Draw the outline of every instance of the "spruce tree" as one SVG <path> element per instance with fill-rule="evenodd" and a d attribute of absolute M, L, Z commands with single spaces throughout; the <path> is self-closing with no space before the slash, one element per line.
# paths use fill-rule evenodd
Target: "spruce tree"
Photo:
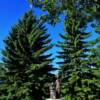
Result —
<path fill-rule="evenodd" d="M 8 37 L 4 40 L 5 44 L 5 48 L 2 53 L 3 55 L 3 60 L 5 67 L 7 70 L 4 74 L 5 76 L 3 81 L 5 83 L 0 86 L 0 99 L 3 100 L 44 100 L 46 93 L 45 85 L 49 82 L 52 76 L 53 75 L 49 72 L 53 70 L 51 63 L 52 59 L 51 58 L 51 54 L 45 53 L 53 46 L 49 44 L 51 40 L 50 38 L 49 40 L 49 34 L 45 32 L 47 32 L 47 30 L 43 24 L 44 23 L 40 20 L 37 20 L 35 16 L 32 13 L 32 11 L 28 11 L 30 12 L 25 13 L 24 17 L 13 27 L 11 32 L 10 32 Z"/>

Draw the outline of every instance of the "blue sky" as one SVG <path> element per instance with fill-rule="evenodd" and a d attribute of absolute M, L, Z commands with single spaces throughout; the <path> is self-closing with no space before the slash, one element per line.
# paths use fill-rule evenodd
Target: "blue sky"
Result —
<path fill-rule="evenodd" d="M 16 24 L 16 23 L 24 14 L 24 13 L 30 9 L 30 6 L 28 2 L 26 1 L 28 0 L 0 0 L 0 53 L 1 51 L 4 47 L 4 45 L 3 41 L 8 35 L 9 31 L 10 31 L 12 26 Z M 53 43 L 57 43 L 57 41 L 61 40 L 59 36 L 59 33 L 63 33 L 63 28 L 64 28 L 62 23 L 57 24 L 55 27 L 49 26 L 51 25 L 46 25 L 46 26 L 48 29 L 48 33 L 51 34 L 52 42 Z M 53 49 L 52 49 L 48 52 L 52 52 L 53 53 L 53 57 L 54 57 L 58 54 L 55 52 L 59 50 L 58 49 L 57 47 L 53 47 Z M 42 11 L 41 13 L 39 9 L 35 9 L 35 13 L 39 16 L 41 16 L 39 15 L 44 13 Z M 93 32 L 91 27 L 90 26 L 87 30 L 87 31 L 92 32 Z M 95 34 L 89 39 L 94 39 L 96 36 L 96 34 Z M 53 64 L 56 66 L 55 62 L 59 60 L 57 59 L 55 59 Z M 1 58 L 1 52 L 0 54 L 0 60 Z"/>
<path fill-rule="evenodd" d="M 12 26 L 16 24 L 17 21 L 18 23 L 18 21 L 24 14 L 24 13 L 30 9 L 30 7 L 29 3 L 25 0 L 0 0 L 0 61 L 2 57 L 1 52 L 4 47 L 4 45 L 3 41 L 8 35 L 10 31 Z M 63 25 L 61 24 L 56 25 L 54 28 L 52 26 L 48 25 L 45 26 L 48 28 L 48 33 L 51 34 L 52 42 L 52 43 L 56 43 L 59 39 L 60 41 L 59 33 L 62 33 L 63 31 Z M 53 57 L 55 57 L 57 55 L 56 52 L 58 48 L 54 47 L 49 51 L 49 52 L 53 53 Z M 38 17 L 40 14 L 44 14 L 43 13 L 42 11 L 41 13 L 39 9 L 35 9 L 35 13 L 36 13 Z M 56 67 L 55 61 L 58 61 L 58 59 L 55 59 L 53 63 Z"/>
<path fill-rule="evenodd" d="M 29 9 L 29 7 L 28 3 L 24 0 L 0 0 L 0 51 L 4 48 L 4 44 L 3 41 L 8 35 L 9 31 L 10 31 L 12 26 L 15 24 L 16 24 L 16 23 L 21 16 Z M 0 57 L 1 59 L 1 55 Z"/>

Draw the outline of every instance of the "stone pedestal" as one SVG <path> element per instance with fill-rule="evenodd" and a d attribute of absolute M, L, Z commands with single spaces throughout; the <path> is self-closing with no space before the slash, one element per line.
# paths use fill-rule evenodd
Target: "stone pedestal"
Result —
<path fill-rule="evenodd" d="M 62 99 L 45 99 L 48 100 L 64 100 Z"/>

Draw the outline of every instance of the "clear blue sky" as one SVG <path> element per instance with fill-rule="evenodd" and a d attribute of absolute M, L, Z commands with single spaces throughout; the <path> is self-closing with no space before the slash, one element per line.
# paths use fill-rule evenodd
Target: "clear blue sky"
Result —
<path fill-rule="evenodd" d="M 29 8 L 29 2 L 28 4 L 27 0 L 0 0 L 0 53 L 1 51 L 4 47 L 4 45 L 3 40 L 7 37 L 9 32 L 11 29 L 11 28 L 18 20 L 19 19 L 23 16 L 25 12 L 29 10 L 30 6 Z M 63 33 L 63 24 L 61 23 L 59 24 L 57 24 L 53 29 L 53 27 L 49 25 L 45 26 L 48 28 L 48 33 L 52 34 L 51 35 L 52 41 L 52 43 L 56 43 L 58 40 L 61 40 L 58 34 L 61 33 Z M 48 52 L 52 52 L 54 57 L 55 56 L 58 54 L 56 52 L 58 48 L 56 47 L 53 48 L 53 49 Z M 40 12 L 40 10 L 39 9 L 35 9 L 35 12 L 38 16 L 44 12 Z M 92 29 L 90 28 L 86 29 L 91 32 L 92 32 Z M 93 39 L 96 35 L 97 34 L 94 34 L 91 39 Z M 57 59 L 55 59 L 54 64 L 56 66 L 55 62 L 59 60 Z M 1 58 L 1 52 L 0 54 L 0 60 Z"/>
<path fill-rule="evenodd" d="M 9 32 L 10 31 L 12 26 L 16 24 L 16 23 L 24 14 L 24 13 L 30 9 L 30 6 L 28 2 L 26 1 L 28 0 L 0 0 L 0 60 L 2 56 L 1 54 L 1 50 L 5 47 L 4 46 L 3 40 L 8 36 Z M 64 32 L 62 31 L 63 29 L 63 25 L 61 24 L 59 24 L 54 27 L 56 28 L 51 27 L 53 26 L 46 25 L 46 26 L 48 29 L 48 33 L 52 34 L 51 35 L 52 41 L 52 43 L 56 43 L 59 39 L 60 41 L 60 38 L 58 34 Z M 52 47 L 54 48 L 52 49 L 48 52 L 52 52 L 53 53 L 53 57 L 57 56 L 56 55 L 57 48 L 56 47 Z M 35 9 L 35 13 L 39 16 L 42 12 L 41 13 L 39 9 Z M 56 61 L 58 60 L 56 58 L 53 64 L 56 65 L 55 62 Z"/>
<path fill-rule="evenodd" d="M 3 41 L 7 36 L 9 32 L 11 29 L 11 28 L 17 21 L 29 8 L 29 7 L 28 3 L 24 0 L 0 0 L 0 52 L 3 47 L 4 49 L 4 45 Z"/>

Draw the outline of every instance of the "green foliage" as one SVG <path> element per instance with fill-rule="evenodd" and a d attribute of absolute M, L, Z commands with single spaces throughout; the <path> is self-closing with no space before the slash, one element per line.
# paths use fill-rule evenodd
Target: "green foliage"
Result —
<path fill-rule="evenodd" d="M 66 11 L 68 16 L 70 15 L 71 16 L 75 15 L 75 10 L 79 10 L 79 14 L 82 16 L 80 17 L 85 16 L 85 20 L 86 18 L 90 21 L 94 19 L 94 18 L 98 20 L 100 19 L 100 12 L 99 14 L 100 5 L 99 0 L 28 0 L 31 4 L 32 2 L 32 5 L 36 7 L 42 9 L 40 10 L 47 11 L 48 13 L 44 15 L 46 16 L 42 16 L 43 18 L 44 19 L 50 23 L 52 24 L 56 24 L 58 21 L 59 19 L 60 21 L 60 15 L 63 14 L 64 14 L 65 17 L 66 15 Z M 98 24 L 98 21 L 97 22 Z"/>
<path fill-rule="evenodd" d="M 52 80 L 53 75 L 49 72 L 53 70 L 51 63 L 52 60 L 51 55 L 46 53 L 52 46 L 53 45 L 49 45 L 50 41 L 49 36 L 46 32 L 47 30 L 44 26 L 42 21 L 37 20 L 33 14 L 32 15 L 32 11 L 30 11 L 26 13 L 25 14 L 23 18 L 24 19 L 19 20 L 18 24 L 13 27 L 12 30 L 6 40 L 4 40 L 5 44 L 5 48 L 2 53 L 3 55 L 3 59 L 4 65 L 7 70 L 4 73 L 3 83 L 4 84 L 0 85 L 0 100 L 44 100 L 46 96 L 48 96 L 47 92 L 45 91 L 48 91 L 47 85 L 46 84 Z"/>
<path fill-rule="evenodd" d="M 92 41 L 88 42 L 85 40 L 91 36 L 91 34 L 86 32 L 84 27 L 85 23 L 80 17 L 75 19 L 71 17 L 72 18 L 67 19 L 66 24 L 65 22 L 66 33 L 64 35 L 60 34 L 61 38 L 65 39 L 64 40 L 63 42 L 58 42 L 58 44 L 57 46 L 61 48 L 61 51 L 57 52 L 59 53 L 58 57 L 64 60 L 58 63 L 61 67 L 60 75 L 62 76 L 62 96 L 64 96 L 66 100 L 66 98 L 69 98 L 73 100 L 86 100 L 98 99 L 100 98 L 99 96 L 100 88 L 99 84 L 100 78 L 96 78 L 100 75 L 95 75 L 92 66 L 93 66 L 91 61 L 90 63 L 90 58 L 94 61 L 93 59 L 98 59 L 97 56 L 95 58 L 91 57 L 89 57 L 91 52 L 92 48 L 89 47 L 93 45 L 89 45 Z M 95 41 L 93 41 L 94 43 L 95 45 Z M 98 63 L 96 62 L 96 64 L 100 64 Z M 94 84 L 97 83 L 99 83 L 98 84 Z M 94 60 L 97 61 L 99 60 Z M 96 67 L 95 65 L 94 67 Z M 77 19 L 79 20 L 76 20 Z"/>
<path fill-rule="evenodd" d="M 4 74 L 6 70 L 7 72 L 7 69 L 5 68 L 3 63 L 0 63 L 0 83 L 2 83 L 5 75 Z"/>
<path fill-rule="evenodd" d="M 100 33 L 99 29 L 100 23 L 100 15 L 99 11 L 100 9 L 100 5 L 99 0 L 40 0 L 29 0 L 33 5 L 34 6 L 39 8 L 44 11 L 45 11 L 49 12 L 40 18 L 42 18 L 49 23 L 54 25 L 60 20 L 61 20 L 60 16 L 63 15 L 64 15 L 64 22 L 66 35 L 61 34 L 60 36 L 64 39 L 64 42 L 59 42 L 57 46 L 61 48 L 62 50 L 58 52 L 59 54 L 59 58 L 63 59 L 63 62 L 59 62 L 60 66 L 61 66 L 59 74 L 60 74 L 63 80 L 62 87 L 63 87 L 62 91 L 65 97 L 65 100 L 67 99 L 76 100 L 89 100 L 100 99 L 99 94 L 98 94 L 100 91 L 100 84 L 95 84 L 96 82 L 98 83 L 100 79 L 100 78 L 97 77 L 100 75 L 96 74 L 93 73 L 97 72 L 98 73 L 99 71 L 98 67 L 100 66 L 99 56 L 99 52 L 100 50 L 98 48 L 94 49 L 93 50 L 92 46 L 97 46 L 94 44 L 99 43 L 100 43 L 100 37 L 97 38 L 96 41 L 89 41 L 91 42 L 84 41 L 89 38 L 91 34 L 85 32 L 87 26 L 89 22 L 93 22 L 95 19 L 95 21 L 92 26 L 95 30 L 96 32 Z M 90 68 L 93 67 L 95 68 Z M 93 69 L 96 68 L 98 69 Z"/>
<path fill-rule="evenodd" d="M 4 84 L 0 85 L 0 95 L 1 95 L 0 99 L 5 100 L 14 100 L 18 99 L 25 100 L 44 100 L 47 95 L 48 97 L 48 92 L 47 85 L 50 80 L 52 76 L 53 75 L 49 73 L 52 69 L 51 63 L 52 59 L 50 58 L 51 54 L 47 54 L 46 51 L 47 51 L 53 46 L 47 44 L 51 41 L 48 34 L 46 34 L 46 30 L 43 24 L 44 21 L 54 25 L 60 20 L 61 20 L 61 15 L 64 15 L 65 34 L 60 34 L 61 38 L 65 39 L 64 40 L 63 42 L 58 42 L 57 46 L 61 48 L 62 50 L 57 53 L 59 53 L 58 57 L 62 59 L 63 59 L 63 61 L 58 63 L 60 66 L 60 70 L 59 74 L 61 75 L 62 81 L 62 95 L 63 97 L 64 95 L 65 99 L 74 100 L 91 100 L 100 99 L 100 79 L 99 75 L 100 71 L 100 37 L 99 35 L 95 41 L 93 41 L 87 42 L 86 39 L 90 38 L 91 33 L 86 33 L 86 26 L 87 26 L 89 22 L 93 22 L 92 27 L 94 28 L 95 32 L 100 33 L 100 12 L 99 14 L 100 7 L 99 0 L 29 0 L 33 5 L 34 6 L 39 8 L 43 11 L 47 11 L 46 15 L 41 15 L 41 17 L 39 17 L 43 20 L 41 21 L 36 20 L 35 16 L 33 16 L 31 12 L 26 13 L 22 21 L 21 19 L 18 24 L 12 29 L 12 31 L 8 37 L 5 41 L 5 49 L 3 52 L 3 60 L 6 70 L 1 68 L 0 70 L 4 70 L 0 74 L 0 79 L 3 80 Z M 96 46 L 93 48 L 91 47 Z"/>

